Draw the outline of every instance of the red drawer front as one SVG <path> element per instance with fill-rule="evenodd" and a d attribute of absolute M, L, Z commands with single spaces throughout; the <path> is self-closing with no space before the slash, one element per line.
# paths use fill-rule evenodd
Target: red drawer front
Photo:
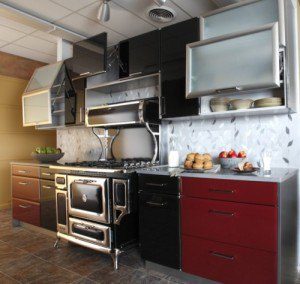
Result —
<path fill-rule="evenodd" d="M 183 197 L 181 200 L 181 212 L 182 234 L 201 237 L 207 239 L 231 244 L 272 251 L 277 252 L 277 207 L 249 204 L 209 200 L 196 198 Z"/>
<path fill-rule="evenodd" d="M 14 198 L 12 202 L 13 210 L 13 218 L 17 220 L 37 226 L 40 226 L 40 207 L 39 203 L 32 202 Z"/>
<path fill-rule="evenodd" d="M 182 194 L 185 196 L 196 197 L 210 199 L 241 202 L 258 204 L 271 205 L 277 205 L 277 183 L 254 182 L 242 181 L 231 180 L 213 179 L 191 178 L 186 178 L 182 177 Z"/>
<path fill-rule="evenodd" d="M 40 180 L 35 178 L 29 178 L 25 177 L 13 176 L 12 179 L 12 195 L 14 198 L 23 199 L 34 202 L 39 202 L 40 200 Z"/>
<path fill-rule="evenodd" d="M 275 253 L 228 245 L 216 242 L 201 239 L 195 237 L 183 236 L 182 241 L 182 267 L 184 272 L 200 276 L 212 280 L 230 284 L 276 284 L 277 272 L 276 268 L 277 264 L 277 258 Z"/>

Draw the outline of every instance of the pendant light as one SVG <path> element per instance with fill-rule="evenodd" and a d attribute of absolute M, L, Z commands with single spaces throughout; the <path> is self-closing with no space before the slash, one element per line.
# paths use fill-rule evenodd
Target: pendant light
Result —
<path fill-rule="evenodd" d="M 105 22 L 109 21 L 110 17 L 110 10 L 109 3 L 107 3 L 111 0 L 103 0 L 102 3 L 99 8 L 97 15 L 97 19 L 101 22 Z"/>

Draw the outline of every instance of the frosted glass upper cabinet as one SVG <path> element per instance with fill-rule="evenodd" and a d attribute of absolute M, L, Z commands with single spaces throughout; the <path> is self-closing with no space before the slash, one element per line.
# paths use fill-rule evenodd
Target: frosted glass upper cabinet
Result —
<path fill-rule="evenodd" d="M 64 109 L 64 85 L 65 75 L 63 62 L 58 62 L 53 64 L 47 65 L 36 69 L 27 86 L 22 97 L 23 119 L 23 126 L 52 126 L 57 126 L 64 123 L 63 119 L 58 119 L 57 115 L 63 113 Z"/>
<path fill-rule="evenodd" d="M 250 0 L 236 4 L 230 5 L 226 7 L 215 10 L 200 17 L 201 23 L 201 40 L 207 39 L 224 35 L 256 28 L 276 22 L 279 22 L 279 44 L 285 46 L 284 2 L 285 0 Z"/>
<path fill-rule="evenodd" d="M 278 30 L 278 24 L 276 23 L 242 33 L 237 33 L 201 41 L 187 45 L 186 88 L 186 98 L 192 98 L 217 93 L 229 91 L 238 92 L 257 89 L 274 88 L 280 86 L 280 68 Z"/>
<path fill-rule="evenodd" d="M 23 124 L 24 126 L 28 126 L 45 125 L 52 124 L 51 105 L 51 99 L 50 92 L 48 91 L 42 91 L 42 92 L 24 96 L 22 97 L 23 113 Z"/>

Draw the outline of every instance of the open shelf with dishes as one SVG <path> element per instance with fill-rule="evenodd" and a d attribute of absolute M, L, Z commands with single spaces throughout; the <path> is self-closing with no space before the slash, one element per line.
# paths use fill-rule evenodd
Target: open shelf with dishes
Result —
<path fill-rule="evenodd" d="M 120 103 L 128 101 L 131 101 L 143 99 L 149 99 L 154 98 L 159 96 L 159 92 L 160 76 L 158 72 L 154 74 L 137 77 L 131 77 L 117 80 L 106 83 L 101 84 L 87 88 L 85 94 L 85 103 L 86 107 L 92 107 L 110 104 Z"/>
<path fill-rule="evenodd" d="M 287 113 L 294 112 L 288 105 L 284 84 L 280 88 L 264 90 L 265 91 L 258 91 L 255 93 L 251 92 L 247 93 L 231 93 L 219 95 L 215 95 L 207 96 L 200 98 L 200 113 L 202 117 L 227 117 L 234 116 L 257 115 L 272 114 Z"/>

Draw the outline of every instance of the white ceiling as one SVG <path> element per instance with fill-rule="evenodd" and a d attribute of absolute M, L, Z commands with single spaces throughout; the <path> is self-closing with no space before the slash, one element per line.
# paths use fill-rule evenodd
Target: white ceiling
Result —
<path fill-rule="evenodd" d="M 164 25 L 151 21 L 146 14 L 147 9 L 154 4 L 154 0 L 113 0 L 110 2 L 111 14 L 111 18 L 109 22 L 99 24 L 96 18 L 96 14 L 100 4 L 100 0 L 0 0 L 0 3 L 5 4 L 69 30 L 87 37 L 103 32 L 108 32 L 108 44 L 113 45 L 124 39 L 150 31 L 155 29 L 160 28 Z M 56 61 L 56 44 L 58 38 L 46 32 L 41 31 L 36 28 L 18 22 L 17 19 L 12 20 L 1 16 L 0 10 L 0 51 L 6 52 L 44 62 L 50 63 Z M 166 5 L 174 10 L 177 15 L 175 19 L 172 23 L 180 22 L 200 15 L 215 8 L 237 2 L 239 0 L 168 0 Z"/>

